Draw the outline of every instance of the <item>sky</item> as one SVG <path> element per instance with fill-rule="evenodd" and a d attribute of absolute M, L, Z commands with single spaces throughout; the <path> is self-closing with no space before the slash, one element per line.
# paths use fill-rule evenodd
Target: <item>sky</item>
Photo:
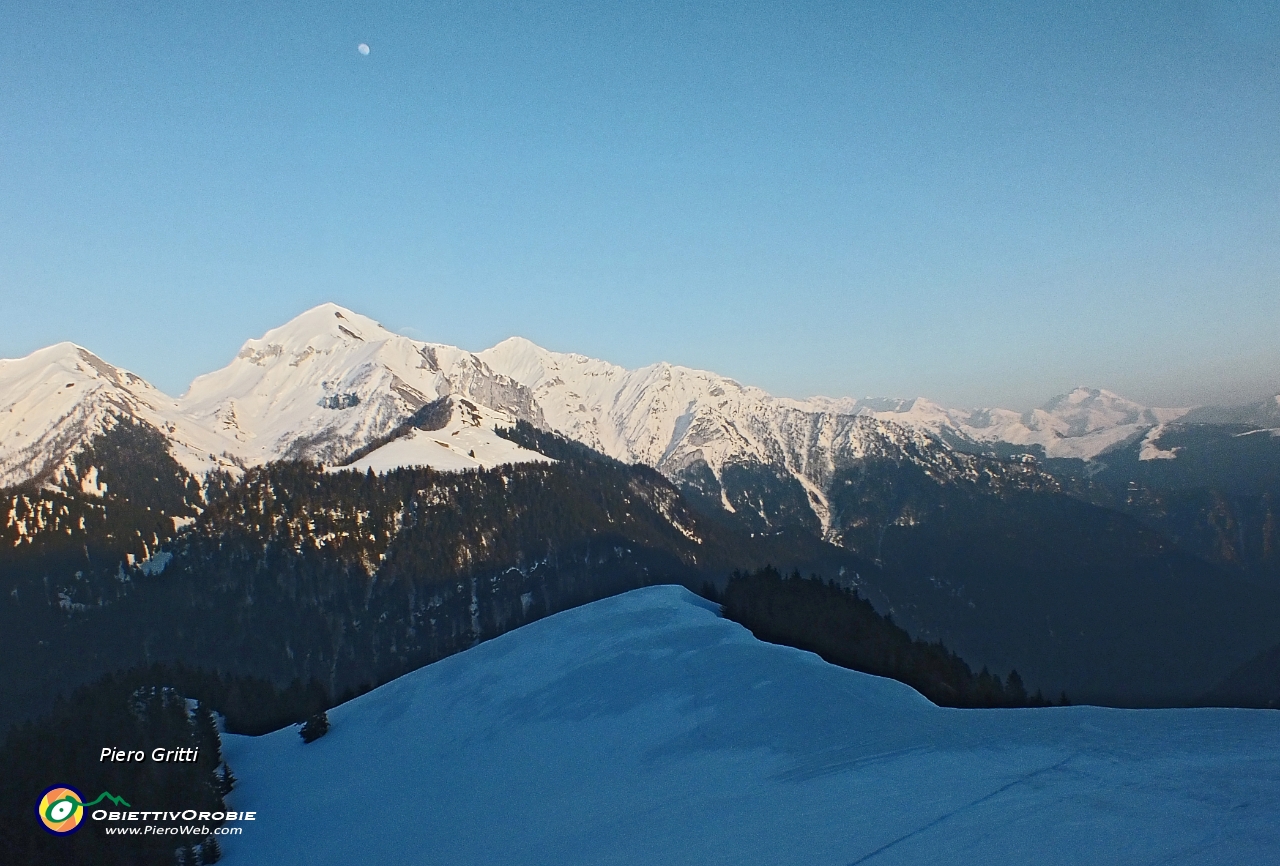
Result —
<path fill-rule="evenodd" d="M 1280 3 L 1260 3 L 616 2 L 266 3 L 204 0 L 123 3 L 0 1 L 0 358 L 70 339 L 174 394 L 233 357 L 241 344 L 316 304 L 333 300 L 415 338 L 480 350 L 511 335 L 633 367 L 663 360 L 714 371 L 786 396 L 926 396 L 949 405 L 1029 408 L 1078 385 L 1105 387 L 1151 405 L 1242 402 L 1280 390 Z"/>

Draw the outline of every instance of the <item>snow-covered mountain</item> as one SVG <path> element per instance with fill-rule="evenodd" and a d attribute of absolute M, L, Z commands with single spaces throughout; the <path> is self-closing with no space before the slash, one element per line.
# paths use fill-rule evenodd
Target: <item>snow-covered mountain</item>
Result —
<path fill-rule="evenodd" d="M 240 835 L 220 837 L 227 866 L 352 863 L 585 864 L 976 864 L 1038 862 L 1058 864 L 1270 863 L 1280 848 L 1280 713 L 1256 710 L 1117 710 L 1086 706 L 1006 710 L 941 710 L 901 683 L 834 667 L 807 653 L 761 642 L 683 588 L 646 588 L 551 616 L 416 671 L 329 711 L 329 733 L 305 745 L 292 727 L 261 737 L 226 736 L 223 751 L 238 780 L 228 806 L 257 814 Z"/>
<path fill-rule="evenodd" d="M 819 416 L 826 418 L 864 416 L 963 445 L 1043 446 L 1046 456 L 1089 459 L 1107 449 L 1183 416 L 1188 410 L 1144 407 L 1106 390 L 1079 388 L 1025 414 L 1005 409 L 949 409 L 926 399 L 843 398 L 781 399 L 716 374 L 663 363 L 632 371 L 580 355 L 549 352 L 522 338 L 512 338 L 478 354 L 491 367 L 531 388 L 549 424 L 559 432 L 618 458 L 646 463 L 667 472 L 678 471 L 700 455 L 711 467 L 746 458 L 769 459 L 778 452 L 767 443 L 753 440 L 750 429 L 759 429 L 762 416 Z"/>
<path fill-rule="evenodd" d="M 515 337 L 479 353 L 410 339 L 340 306 L 326 303 L 246 344 L 227 367 L 198 378 L 178 400 L 68 343 L 13 361 L 0 361 L 0 486 L 40 477 L 79 485 L 65 476 L 69 456 L 116 417 L 137 420 L 161 432 L 178 462 L 192 472 L 302 457 L 337 466 L 360 454 L 363 468 L 387 469 L 408 460 L 461 468 L 526 457 L 498 442 L 491 430 L 523 419 L 619 459 L 651 465 L 686 489 L 766 527 L 803 523 L 831 537 L 841 523 L 839 493 L 850 472 L 875 460 L 913 466 L 940 483 L 975 481 L 989 470 L 967 453 L 1041 447 L 1046 456 L 1090 459 L 1114 446 L 1144 438 L 1144 458 L 1174 456 L 1157 444 L 1161 430 L 1188 410 L 1147 408 L 1103 390 L 1078 389 L 1030 412 L 949 409 L 927 400 L 785 399 L 716 374 L 663 363 L 633 370 L 579 355 L 552 352 Z M 419 432 L 399 438 L 374 457 L 367 451 L 425 406 L 447 395 L 466 400 L 486 420 L 466 435 L 483 435 L 453 459 Z M 1026 482 L 1036 471 L 1012 464 L 1001 484 Z"/>
<path fill-rule="evenodd" d="M 234 453 L 251 466 L 278 459 L 311 459 L 326 463 L 341 462 L 354 451 L 389 432 L 417 410 L 444 395 L 457 395 L 515 418 L 541 423 L 540 416 L 527 391 L 509 378 L 495 374 L 470 353 L 454 347 L 420 342 L 391 332 L 372 320 L 332 304 L 324 304 L 246 344 L 230 365 L 196 379 L 178 403 L 181 410 L 199 424 L 234 440 Z"/>
<path fill-rule="evenodd" d="M 246 344 L 228 366 L 196 379 L 186 394 L 176 400 L 130 372 L 112 366 L 86 350 L 65 342 L 18 360 L 0 360 L 0 488 L 36 478 L 74 486 L 92 482 L 68 476 L 75 471 L 70 458 L 96 435 L 122 419 L 147 425 L 162 434 L 173 457 L 192 474 L 257 465 L 275 460 L 306 458 L 333 465 L 389 433 L 413 413 L 444 395 L 456 395 L 483 411 L 487 429 L 523 420 L 542 425 L 541 415 L 525 387 L 486 368 L 475 355 L 454 347 L 420 342 L 390 332 L 372 320 L 331 304 L 322 305 Z M 515 460 L 529 457 L 499 444 L 491 434 L 467 446 Z M 389 454 L 401 454 L 409 464 L 440 465 L 400 442 Z M 379 468 L 390 468 L 384 453 L 376 461 Z M 458 465 L 485 465 L 463 459 Z"/>
<path fill-rule="evenodd" d="M 227 439 L 183 411 L 178 402 L 132 373 L 110 365 L 87 350 L 70 343 L 61 343 L 35 352 L 19 360 L 0 360 L 0 487 L 10 486 L 36 477 L 93 491 L 97 482 L 88 475 L 77 478 L 71 457 L 97 434 L 117 423 L 121 418 L 137 420 L 157 429 L 172 443 L 171 455 L 193 474 L 232 464 Z"/>
<path fill-rule="evenodd" d="M 1155 428 L 1179 419 L 1190 410 L 1183 408 L 1168 409 L 1145 407 L 1106 390 L 1081 387 L 1051 400 L 1039 408 L 1023 413 L 997 408 L 971 409 L 949 409 L 924 399 L 897 401 L 871 400 L 853 402 L 847 408 L 906 425 L 929 430 L 942 437 L 963 444 L 1029 446 L 1042 446 L 1046 457 L 1090 459 L 1119 444 L 1139 438 Z"/>
<path fill-rule="evenodd" d="M 489 468 L 505 464 L 533 462 L 552 462 L 546 456 L 523 447 L 495 433 L 495 428 L 510 428 L 517 420 L 509 414 L 478 405 L 464 398 L 447 396 L 428 406 L 438 407 L 438 420 L 416 424 L 407 424 L 386 438 L 386 442 L 376 441 L 347 463 L 330 467 L 330 471 L 372 471 L 379 473 L 402 467 L 428 467 L 443 471 L 458 471 Z"/>
<path fill-rule="evenodd" d="M 795 493 L 825 523 L 829 514 L 826 489 L 838 462 L 876 454 L 900 456 L 908 445 L 923 446 L 928 438 L 911 430 L 848 414 L 814 411 L 801 402 L 775 399 L 765 392 L 715 374 L 662 363 L 632 371 L 581 355 L 552 353 L 520 338 L 511 338 L 478 355 L 488 365 L 531 389 L 548 425 L 557 432 L 620 460 L 648 464 L 670 477 L 693 484 L 732 511 L 751 508 L 766 517 L 767 503 L 725 474 L 737 470 L 770 472 L 778 482 L 799 482 Z"/>
<path fill-rule="evenodd" d="M 549 352 L 524 339 L 512 338 L 478 354 L 484 364 L 530 388 L 550 428 L 618 459 L 651 465 L 682 485 L 719 501 L 730 512 L 757 514 L 765 526 L 776 525 L 778 512 L 790 512 L 789 520 L 808 510 L 825 535 L 836 530 L 832 494 L 845 472 L 870 460 L 912 464 L 939 480 L 975 480 L 980 470 L 970 457 L 948 446 L 933 428 L 914 417 L 867 411 L 854 401 L 819 398 L 805 401 L 778 398 L 720 375 L 664 363 L 631 370 L 580 355 Z"/>

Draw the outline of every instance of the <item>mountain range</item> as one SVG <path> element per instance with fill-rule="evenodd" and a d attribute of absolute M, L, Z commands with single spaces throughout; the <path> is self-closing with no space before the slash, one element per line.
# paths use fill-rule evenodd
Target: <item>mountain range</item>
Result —
<path fill-rule="evenodd" d="M 1280 654 L 1280 401 L 1227 408 L 1150 408 L 1102 390 L 1080 388 L 1031 412 L 948 409 L 926 400 L 782 399 L 712 373 L 662 363 L 634 370 L 512 338 L 479 353 L 410 339 L 350 310 L 326 303 L 246 344 L 228 366 L 199 378 L 176 399 L 71 343 L 0 363 L 0 694 L 36 702 L 47 688 L 34 672 L 53 664 L 74 682 L 123 665 L 162 660 L 211 663 L 280 682 L 317 676 L 331 693 L 382 680 L 539 616 L 648 582 L 723 583 L 731 571 L 764 566 L 812 571 L 857 591 L 920 639 L 943 641 L 975 667 L 1020 671 L 1030 689 L 1119 705 L 1186 705 L 1230 681 L 1230 703 L 1269 705 L 1280 696 L 1269 674 Z"/>
<path fill-rule="evenodd" d="M 91 477 L 70 478 L 70 458 L 95 435 L 122 417 L 148 425 L 163 435 L 176 461 L 194 475 L 299 458 L 339 466 L 364 448 L 365 466 L 456 464 L 456 468 L 475 468 L 440 446 L 469 426 L 481 447 L 494 441 L 483 432 L 522 419 L 625 462 L 642 463 L 719 502 L 725 510 L 755 512 L 765 526 L 777 521 L 741 480 L 765 472 L 798 515 L 808 511 L 826 533 L 837 532 L 831 483 L 843 467 L 872 455 L 913 461 L 930 472 L 965 472 L 954 452 L 1092 460 L 1112 448 L 1138 442 L 1142 461 L 1175 456 L 1159 442 L 1172 422 L 1244 423 L 1274 435 L 1280 428 L 1280 396 L 1254 406 L 1229 409 L 1151 408 L 1100 389 L 1079 388 L 1027 413 L 1003 409 L 949 409 L 925 399 L 782 399 L 716 374 L 663 363 L 632 370 L 584 356 L 552 352 L 515 337 L 478 353 L 410 339 L 350 310 L 326 303 L 245 344 L 230 365 L 196 379 L 181 398 L 170 397 L 132 373 L 113 366 L 86 349 L 64 342 L 16 360 L 0 360 L 0 488 L 34 480 L 94 487 Z M 400 441 L 391 452 L 374 455 L 368 448 L 426 405 L 445 396 L 468 401 L 471 419 L 414 448 Z"/>

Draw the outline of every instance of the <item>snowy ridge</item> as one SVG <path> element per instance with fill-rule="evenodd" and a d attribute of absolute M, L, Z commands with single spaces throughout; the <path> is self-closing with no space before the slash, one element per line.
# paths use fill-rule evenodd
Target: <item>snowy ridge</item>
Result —
<path fill-rule="evenodd" d="M 75 478 L 70 458 L 88 439 L 114 425 L 120 417 L 136 419 L 162 432 L 172 443 L 172 455 L 187 471 L 198 472 L 232 465 L 227 439 L 184 414 L 176 401 L 133 374 L 110 365 L 87 350 L 70 343 L 60 343 L 17 360 L 0 360 L 0 488 L 31 479 L 44 477 L 92 492 L 101 492 L 91 467 L 85 478 Z"/>
<path fill-rule="evenodd" d="M 1145 407 L 1102 389 L 1078 388 L 1032 411 L 1020 414 L 1001 409 L 945 410 L 945 414 L 960 434 L 980 443 L 1001 442 L 1020 446 L 1041 445 L 1047 457 L 1068 457 L 1090 459 L 1115 446 L 1138 437 L 1155 427 L 1175 421 L 1190 410 L 1183 408 L 1163 409 Z"/>
<path fill-rule="evenodd" d="M 1162 424 L 1150 429 L 1140 442 L 1139 459 L 1143 461 L 1166 459 L 1175 459 L 1180 448 L 1161 449 L 1159 445 L 1159 440 L 1166 427 Z"/>
<path fill-rule="evenodd" d="M 478 354 L 485 364 L 530 388 L 550 428 L 620 460 L 649 464 L 673 479 L 696 477 L 705 470 L 713 476 L 726 510 L 737 510 L 727 493 L 726 470 L 738 467 L 768 467 L 796 480 L 826 535 L 831 529 L 830 487 L 838 470 L 871 458 L 916 463 L 943 480 L 972 473 L 971 463 L 945 444 L 936 425 L 925 423 L 921 413 L 870 412 L 855 401 L 820 398 L 804 401 L 773 397 L 764 391 L 716 374 L 663 363 L 631 371 L 580 355 L 549 352 L 524 339 L 512 338 Z"/>
<path fill-rule="evenodd" d="M 816 398 L 809 403 L 836 411 L 864 414 L 930 432 L 949 441 L 986 445 L 1000 443 L 1023 447 L 1040 445 L 1048 458 L 1091 459 L 1117 445 L 1137 439 L 1154 428 L 1177 420 L 1190 412 L 1185 408 L 1166 409 L 1145 407 L 1106 390 L 1081 387 L 1053 399 L 1041 407 L 1022 413 L 1000 408 L 961 409 L 947 408 L 923 398 L 904 400 L 868 398 L 863 400 Z"/>
<path fill-rule="evenodd" d="M 693 484 L 731 511 L 745 508 L 764 517 L 767 504 L 744 489 L 743 473 L 763 471 L 799 496 L 825 531 L 832 524 L 831 486 L 842 469 L 874 457 L 916 464 L 943 481 L 973 475 L 973 463 L 958 453 L 1002 445 L 1043 447 L 1046 456 L 1091 459 L 1112 447 L 1140 440 L 1144 459 L 1167 459 L 1176 452 L 1159 449 L 1163 426 L 1184 416 L 1195 419 L 1206 410 L 1149 409 L 1105 390 L 1080 388 L 1025 414 L 1002 409 L 949 409 L 925 399 L 784 399 L 719 375 L 664 363 L 633 370 L 581 355 L 552 352 L 515 337 L 479 353 L 410 339 L 335 304 L 323 304 L 247 343 L 227 367 L 196 379 L 180 400 L 70 344 L 59 344 L 19 360 L 0 361 L 0 487 L 39 477 L 96 490 L 94 479 L 66 478 L 71 454 L 120 416 L 148 424 L 165 436 L 176 459 L 192 473 L 303 458 L 337 466 L 386 436 L 420 408 L 446 395 L 467 400 L 486 416 L 486 429 L 523 419 L 624 461 L 645 463 L 681 483 Z M 468 461 L 433 454 L 417 432 L 359 464 L 380 471 L 405 464 L 465 467 L 488 465 L 507 445 L 484 435 L 461 452 Z M 1249 409 L 1249 417 L 1280 418 L 1274 401 Z"/>
<path fill-rule="evenodd" d="M 518 385 L 478 364 L 475 356 L 454 347 L 420 342 L 391 332 L 374 321 L 332 304 L 324 304 L 255 340 L 248 341 L 232 363 L 219 371 L 197 378 L 178 404 L 191 418 L 236 440 L 235 452 L 250 466 L 274 460 L 307 458 L 328 464 L 341 462 L 351 453 L 390 431 L 412 413 L 442 395 L 458 394 L 522 420 L 539 421 L 535 407 Z"/>
<path fill-rule="evenodd" d="M 443 395 L 454 394 L 494 411 L 485 416 L 490 426 L 522 420 L 542 424 L 541 416 L 526 389 L 507 377 L 494 374 L 472 354 L 454 347 L 420 342 L 390 332 L 372 320 L 332 304 L 324 304 L 246 344 L 227 367 L 197 378 L 183 398 L 174 399 L 133 374 L 109 365 L 83 348 L 65 342 L 17 360 L 0 360 L 0 488 L 38 478 L 101 493 L 95 478 L 73 478 L 71 457 L 97 435 L 124 418 L 151 426 L 168 441 L 171 454 L 186 470 L 197 476 L 214 469 L 236 470 L 280 459 L 310 459 L 333 465 L 392 430 L 416 410 Z M 487 454 L 532 459 L 489 438 L 472 443 Z M 407 457 L 412 465 L 421 464 L 420 455 Z M 390 468 L 384 453 L 379 465 Z"/>
<path fill-rule="evenodd" d="M 1187 414 L 1188 408 L 1162 409 L 1145 407 L 1105 390 L 1079 388 L 1027 413 L 1003 409 L 949 409 L 926 399 L 815 397 L 804 401 L 779 398 L 712 373 L 662 363 L 632 371 L 580 355 L 549 352 L 522 338 L 512 338 L 478 354 L 489 366 L 532 388 L 549 424 L 561 433 L 621 459 L 643 462 L 663 469 L 681 449 L 681 442 L 691 435 L 695 441 L 683 452 L 708 444 L 700 440 L 723 440 L 719 454 L 707 462 L 715 464 L 749 455 L 758 459 L 772 453 L 769 445 L 736 428 L 745 420 L 751 428 L 771 427 L 770 417 L 806 415 L 829 418 L 860 415 L 948 440 L 980 444 L 1042 445 L 1047 456 L 1089 458 Z M 737 448 L 728 442 L 743 433 Z"/>
<path fill-rule="evenodd" d="M 242 835 L 221 837 L 227 866 L 360 863 L 579 864 L 761 864 L 980 864 L 1026 862 L 1061 864 L 1268 863 L 1280 848 L 1280 713 L 1252 710 L 1114 710 L 1090 707 L 1002 710 L 939 709 L 903 684 L 827 665 L 812 654 L 760 642 L 689 592 L 670 586 L 642 589 L 552 616 L 425 667 L 329 711 L 330 732 L 307 745 L 292 727 L 261 737 L 225 736 L 224 752 L 238 779 L 229 807 L 258 813 Z"/>
<path fill-rule="evenodd" d="M 531 462 L 554 462 L 542 454 L 524 448 L 498 435 L 494 428 L 514 426 L 516 420 L 511 415 L 477 405 L 465 399 L 450 398 L 449 419 L 441 428 L 432 430 L 411 429 L 405 436 L 393 439 L 362 457 L 344 465 L 329 467 L 329 471 L 352 471 L 381 473 L 402 467 L 428 467 L 443 471 L 460 471 L 491 468 L 498 465 Z"/>

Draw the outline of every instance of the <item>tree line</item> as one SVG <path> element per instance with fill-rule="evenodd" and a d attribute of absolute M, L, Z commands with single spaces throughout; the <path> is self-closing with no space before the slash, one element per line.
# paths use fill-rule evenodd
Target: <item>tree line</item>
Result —
<path fill-rule="evenodd" d="M 888 616 L 882 616 L 856 590 L 814 578 L 802 578 L 797 571 L 787 578 L 771 566 L 750 573 L 734 572 L 722 593 L 707 583 L 702 594 L 721 604 L 724 617 L 744 625 L 759 639 L 813 652 L 827 661 L 853 670 L 894 679 L 909 685 L 937 705 L 952 707 L 1034 707 L 1050 705 L 1039 691 L 1029 696 L 1018 671 L 1012 669 L 1004 680 L 983 668 L 976 676 L 967 663 L 941 643 L 914 639 Z M 1068 703 L 1064 693 L 1059 703 Z"/>

